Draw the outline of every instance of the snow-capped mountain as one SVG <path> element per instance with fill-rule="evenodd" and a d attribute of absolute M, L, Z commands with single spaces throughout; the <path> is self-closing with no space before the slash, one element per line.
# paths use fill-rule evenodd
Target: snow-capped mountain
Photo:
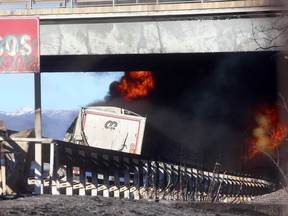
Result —
<path fill-rule="evenodd" d="M 42 136 L 56 139 L 63 140 L 65 132 L 70 125 L 78 114 L 78 110 L 42 110 Z M 22 108 L 14 112 L 0 112 L 0 121 L 2 120 L 6 122 L 7 129 L 12 130 L 19 131 L 34 128 L 34 115 L 35 117 L 34 109 L 30 108 Z"/>

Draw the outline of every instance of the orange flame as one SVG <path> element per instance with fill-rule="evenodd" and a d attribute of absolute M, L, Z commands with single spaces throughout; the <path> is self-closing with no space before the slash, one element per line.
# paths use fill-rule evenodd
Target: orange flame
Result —
<path fill-rule="evenodd" d="M 120 82 L 113 83 L 116 88 L 120 93 L 121 97 L 125 99 L 126 100 L 131 100 L 146 96 L 154 89 L 155 85 L 155 83 L 151 71 L 131 71 L 128 73 L 126 73 L 124 77 L 122 77 Z"/>
<path fill-rule="evenodd" d="M 278 114 L 276 107 L 264 104 L 259 106 L 256 110 L 254 117 L 255 117 L 255 126 L 252 130 L 252 135 L 247 144 L 248 148 L 248 154 L 246 159 L 248 160 L 253 158 L 254 156 L 262 151 L 271 151 L 278 147 L 284 140 L 288 134 L 288 129 L 284 124 L 279 123 Z"/>

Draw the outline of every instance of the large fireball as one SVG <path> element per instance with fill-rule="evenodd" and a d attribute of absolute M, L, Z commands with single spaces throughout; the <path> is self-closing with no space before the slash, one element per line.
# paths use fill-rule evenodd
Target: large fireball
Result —
<path fill-rule="evenodd" d="M 116 89 L 120 94 L 121 97 L 126 100 L 131 100 L 143 97 L 145 97 L 154 89 L 155 85 L 155 83 L 151 71 L 131 71 L 127 73 L 122 77 L 120 82 L 114 82 L 113 84 Z"/>

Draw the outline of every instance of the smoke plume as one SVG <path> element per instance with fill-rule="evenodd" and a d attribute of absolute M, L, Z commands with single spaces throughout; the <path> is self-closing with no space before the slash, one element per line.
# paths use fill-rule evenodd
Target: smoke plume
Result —
<path fill-rule="evenodd" d="M 128 101 L 122 99 L 114 84 L 110 86 L 110 92 L 103 104 L 96 104 L 122 107 L 147 117 L 147 125 L 144 138 L 143 149 L 143 154 L 152 155 L 158 159 L 175 160 L 180 163 L 191 163 L 201 166 L 207 166 L 212 167 L 216 161 L 222 159 L 223 165 L 228 168 L 232 167 L 237 170 L 241 169 L 241 161 L 245 140 L 245 132 L 249 118 L 250 111 L 260 102 L 274 103 L 276 96 L 276 70 L 275 63 L 271 55 L 248 54 L 229 54 L 222 58 L 216 55 L 207 57 L 198 63 L 197 59 L 190 59 L 193 63 L 187 67 L 183 66 L 183 70 L 175 71 L 163 67 L 163 70 L 156 70 L 152 71 L 155 82 L 155 88 L 147 97 Z"/>

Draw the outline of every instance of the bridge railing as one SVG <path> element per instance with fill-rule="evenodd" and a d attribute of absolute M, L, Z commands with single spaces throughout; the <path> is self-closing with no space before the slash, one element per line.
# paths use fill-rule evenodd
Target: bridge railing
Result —
<path fill-rule="evenodd" d="M 26 9 L 53 8 L 86 7 L 109 6 L 131 5 L 152 4 L 156 4 L 179 3 L 202 3 L 215 2 L 236 1 L 240 0 L 0 0 L 0 10 Z"/>
<path fill-rule="evenodd" d="M 129 199 L 180 200 L 191 201 L 236 202 L 245 202 L 250 200 L 257 195 L 262 195 L 273 191 L 274 184 L 263 179 L 254 178 L 244 175 L 225 172 L 219 168 L 211 172 L 200 169 L 187 164 L 183 165 L 174 163 L 157 161 L 137 155 L 74 144 L 56 140 L 49 144 L 42 147 L 47 157 L 42 156 L 44 163 L 48 164 L 50 169 L 42 172 L 42 183 L 44 188 L 43 193 L 49 193 L 55 195 L 82 195 L 125 198 Z M 27 181 L 27 189 L 35 187 L 36 182 L 34 177 L 29 177 Z M 47 154 L 50 147 L 50 155 Z"/>

